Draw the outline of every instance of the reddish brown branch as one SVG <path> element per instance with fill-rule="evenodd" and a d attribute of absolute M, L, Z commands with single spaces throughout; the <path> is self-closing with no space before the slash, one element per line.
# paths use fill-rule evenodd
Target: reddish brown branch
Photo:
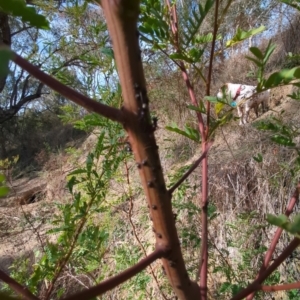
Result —
<path fill-rule="evenodd" d="M 296 238 L 295 237 L 292 241 L 285 249 L 275 260 L 271 266 L 267 269 L 251 284 L 246 288 L 230 299 L 233 300 L 241 300 L 248 296 L 250 294 L 254 292 L 259 290 L 261 287 L 261 283 L 273 273 L 279 266 L 300 244 L 300 239 Z"/>
<path fill-rule="evenodd" d="M 267 268 L 270 262 L 278 242 L 280 237 L 283 230 L 282 228 L 278 228 L 276 231 L 272 241 L 268 250 L 265 256 L 264 261 L 262 265 L 256 278 L 258 278 Z M 297 202 L 299 198 L 300 184 L 299 182 L 295 191 L 293 195 L 289 202 L 288 206 L 285 212 L 285 215 L 288 216 L 292 213 L 293 209 Z M 255 294 L 254 292 L 247 297 L 247 300 L 252 300 Z"/>
<path fill-rule="evenodd" d="M 206 157 L 209 150 L 213 143 L 214 142 L 209 142 L 206 147 L 206 149 L 203 153 L 198 160 L 196 160 L 190 168 L 178 181 L 178 182 L 173 185 L 168 191 L 168 192 L 172 194 L 175 190 L 177 188 L 182 184 L 184 180 L 186 180 L 193 171 L 198 167 L 202 160 Z"/>
<path fill-rule="evenodd" d="M 170 22 L 171 28 L 173 35 L 173 43 L 178 54 L 179 53 L 181 52 L 180 48 L 178 32 L 178 23 L 177 18 L 176 5 L 171 6 L 170 0 L 166 0 L 166 4 L 169 10 L 170 18 Z M 198 102 L 196 98 L 194 90 L 189 78 L 187 71 L 185 67 L 184 62 L 180 61 L 179 66 L 181 70 L 183 78 L 186 84 L 192 104 L 197 107 L 198 106 Z M 201 113 L 200 112 L 196 112 L 198 123 L 200 134 L 201 132 L 202 141 L 206 140 L 205 139 L 204 121 Z"/>
<path fill-rule="evenodd" d="M 131 267 L 119 274 L 111 278 L 104 281 L 98 285 L 87 290 L 81 292 L 69 297 L 62 299 L 65 300 L 76 300 L 89 299 L 95 297 L 115 288 L 115 287 L 128 280 L 143 270 L 156 260 L 160 258 L 166 254 L 163 249 L 158 248 L 152 253 L 135 265 Z"/>
<path fill-rule="evenodd" d="M 6 283 L 9 287 L 21 296 L 26 299 L 31 300 L 39 300 L 39 298 L 38 298 L 31 293 L 28 289 L 17 282 L 0 269 L 0 280 L 1 280 Z"/>
<path fill-rule="evenodd" d="M 87 109 L 87 110 L 95 112 L 114 121 L 121 123 L 123 123 L 123 117 L 122 112 L 118 109 L 99 103 L 84 95 L 61 83 L 59 81 L 47 74 L 42 71 L 37 67 L 33 65 L 23 58 L 15 53 L 12 60 L 19 66 L 54 90 L 75 103 Z"/>
<path fill-rule="evenodd" d="M 261 286 L 261 288 L 260 289 L 265 292 L 269 292 L 284 291 L 295 289 L 300 289 L 300 282 L 296 282 L 294 283 L 286 284 L 274 286 Z"/>
<path fill-rule="evenodd" d="M 208 96 L 210 95 L 211 81 L 212 75 L 212 71 L 214 55 L 216 40 L 218 29 L 218 16 L 219 4 L 219 0 L 216 0 L 215 3 L 215 7 L 214 24 L 213 37 L 211 49 L 209 62 L 208 75 L 206 83 L 206 95 Z M 207 101 L 207 109 L 206 107 L 207 118 L 206 137 L 208 137 L 209 132 L 209 123 L 210 109 L 211 105 L 210 101 Z"/>

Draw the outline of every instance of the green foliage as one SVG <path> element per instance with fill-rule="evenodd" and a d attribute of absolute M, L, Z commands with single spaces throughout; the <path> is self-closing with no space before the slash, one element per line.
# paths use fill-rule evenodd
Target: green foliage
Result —
<path fill-rule="evenodd" d="M 260 219 L 260 213 L 255 211 L 239 214 L 233 222 L 224 224 L 225 225 L 226 239 L 226 247 L 222 248 L 219 248 L 218 255 L 216 259 L 219 263 L 211 262 L 213 273 L 222 278 L 222 281 L 218 283 L 218 287 L 216 291 L 215 298 L 228 299 L 232 297 L 242 289 L 248 285 L 248 280 L 257 274 L 258 268 L 254 262 L 262 259 L 267 248 L 263 244 L 263 233 L 266 229 L 265 224 Z M 275 272 L 266 280 L 266 284 L 274 285 L 280 282 L 280 272 Z M 262 295 L 256 295 L 257 299 L 264 299 Z M 244 231 L 240 231 L 242 227 Z"/>
<path fill-rule="evenodd" d="M 49 24 L 45 17 L 41 15 L 36 13 L 36 11 L 34 7 L 27 6 L 25 1 L 23 0 L 9 0 L 11 1 L 4 0 L 0 0 L 0 9 L 6 13 L 17 17 L 21 17 L 23 22 L 27 22 L 32 26 L 42 29 L 49 29 Z"/>
<path fill-rule="evenodd" d="M 300 10 L 300 1 L 298 0 L 280 0 L 281 2 L 286 4 L 298 10 L 299 12 Z"/>
<path fill-rule="evenodd" d="M 195 36 L 198 32 L 201 25 L 213 6 L 215 1 L 213 0 L 206 0 L 206 1 L 203 7 L 200 1 L 197 6 L 197 8 L 192 9 L 190 14 L 186 22 L 187 22 L 185 30 L 183 32 L 183 41 L 182 41 L 184 46 L 189 46 L 192 41 L 195 42 L 203 41 L 203 37 Z M 206 40 L 210 41 L 209 39 Z"/>
<path fill-rule="evenodd" d="M 294 235 L 299 238 L 300 238 L 300 214 L 296 215 L 291 222 L 286 215 L 281 215 L 277 216 L 269 214 L 267 216 L 267 221 L 272 225 L 278 226 L 279 227 Z"/>
<path fill-rule="evenodd" d="M 295 100 L 300 101 L 300 90 L 298 90 L 292 94 L 286 95 L 289 97 Z"/>
<path fill-rule="evenodd" d="M 260 163 L 263 162 L 263 157 L 261 153 L 258 153 L 256 157 L 255 155 L 253 158 L 256 162 Z"/>
<path fill-rule="evenodd" d="M 295 142 L 293 141 L 296 136 L 298 131 L 294 128 L 288 125 L 283 124 L 280 119 L 274 117 L 269 120 L 263 120 L 255 123 L 255 127 L 260 130 L 272 132 L 270 139 L 277 144 L 289 147 L 295 147 Z"/>
<path fill-rule="evenodd" d="M 169 40 L 169 33 L 168 16 L 166 6 L 165 8 L 162 1 L 156 0 L 146 0 L 141 3 L 140 10 L 141 8 L 139 31 L 143 34 L 141 37 L 143 41 L 149 42 L 155 45 L 159 45 L 164 47 L 168 44 Z"/>
<path fill-rule="evenodd" d="M 5 182 L 6 180 L 4 175 L 0 173 L 0 198 L 3 197 L 4 197 L 9 193 L 9 189 L 5 184 Z"/>
<path fill-rule="evenodd" d="M 290 52 L 289 52 L 286 57 L 284 65 L 284 68 L 290 68 L 295 67 L 300 65 L 300 54 L 294 54 Z"/>
<path fill-rule="evenodd" d="M 166 129 L 170 131 L 175 132 L 188 138 L 196 142 L 200 142 L 200 135 L 198 130 L 194 129 L 187 125 L 185 125 L 185 129 L 183 130 L 179 129 L 176 123 L 171 124 L 173 125 L 167 126 L 166 125 Z"/>
<path fill-rule="evenodd" d="M 9 61 L 13 58 L 13 54 L 11 50 L 10 49 L 5 47 L 1 47 L 0 50 L 0 78 L 5 76 L 8 74 L 9 70 Z"/>
<path fill-rule="evenodd" d="M 266 28 L 265 26 L 261 26 L 258 28 L 252 29 L 248 31 L 243 31 L 242 29 L 238 28 L 236 33 L 233 38 L 227 41 L 226 43 L 226 47 L 231 47 L 249 38 L 266 30 Z"/>
<path fill-rule="evenodd" d="M 275 49 L 275 45 L 273 45 L 270 40 L 267 47 L 263 53 L 259 48 L 255 47 L 252 47 L 249 49 L 254 56 L 254 58 L 252 57 L 247 56 L 246 58 L 250 60 L 256 64 L 258 68 L 257 74 L 256 77 L 258 81 L 257 91 L 259 92 L 265 87 L 265 79 L 263 78 L 264 74 L 264 71 L 267 63 L 270 58 L 271 54 L 273 53 Z"/>

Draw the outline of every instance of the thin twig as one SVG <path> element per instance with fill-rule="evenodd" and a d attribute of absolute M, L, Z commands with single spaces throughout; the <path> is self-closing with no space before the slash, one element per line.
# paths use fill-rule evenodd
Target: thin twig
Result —
<path fill-rule="evenodd" d="M 1 280 L 6 283 L 9 287 L 24 298 L 30 300 L 39 300 L 39 298 L 35 296 L 24 286 L 23 286 L 17 282 L 0 269 L 0 280 Z"/>
<path fill-rule="evenodd" d="M 219 0 L 216 0 L 215 3 L 215 7 L 214 24 L 213 37 L 211 49 L 209 64 L 207 81 L 206 82 L 206 95 L 209 96 L 210 94 L 211 81 L 212 73 L 213 62 L 214 56 L 214 52 L 215 48 L 216 40 L 218 29 L 218 14 L 219 4 Z M 211 102 L 209 101 L 207 101 L 206 113 L 207 113 L 206 135 L 208 138 L 209 130 L 209 121 Z"/>
<path fill-rule="evenodd" d="M 115 288 L 115 287 L 128 280 L 143 270 L 156 260 L 160 258 L 165 255 L 165 251 L 161 248 L 157 248 L 157 249 L 145 258 L 135 265 L 121 273 L 111 278 L 104 281 L 98 285 L 87 290 L 66 298 L 61 299 L 64 300 L 76 300 L 89 299 L 95 297 Z"/>
<path fill-rule="evenodd" d="M 43 253 L 45 253 L 45 249 L 44 244 L 40 235 L 37 229 L 31 221 L 30 218 L 29 218 L 24 210 L 23 205 L 20 205 L 24 217 L 29 224 L 31 228 L 32 232 L 33 231 L 37 238 L 40 243 Z"/>
<path fill-rule="evenodd" d="M 190 168 L 178 181 L 178 182 L 173 185 L 168 191 L 171 194 L 181 185 L 183 181 L 187 179 L 192 172 L 198 167 L 202 160 L 206 157 L 209 150 L 213 143 L 214 142 L 209 142 L 207 145 L 206 149 L 200 157 L 200 158 L 196 160 Z"/>
<path fill-rule="evenodd" d="M 129 189 L 129 193 L 130 207 L 128 213 L 129 222 L 130 222 L 133 232 L 134 235 L 145 257 L 147 257 L 147 253 L 146 250 L 138 236 L 137 231 L 136 233 L 136 228 L 132 220 L 133 202 L 133 198 L 130 186 L 129 168 L 127 162 L 126 158 L 125 160 L 126 176 L 127 180 L 127 184 Z M 151 265 L 149 265 L 150 271 L 159 290 L 163 298 L 166 300 L 168 299 L 164 293 L 163 292 L 160 286 L 157 278 Z"/>
<path fill-rule="evenodd" d="M 262 265 L 256 278 L 258 278 L 267 268 L 270 262 L 275 249 L 280 237 L 283 230 L 282 228 L 278 228 L 276 231 L 272 241 L 268 250 L 266 253 L 263 264 Z M 292 213 L 294 207 L 299 199 L 300 183 L 300 182 L 299 182 L 295 191 L 291 199 L 285 212 L 285 215 L 288 216 Z M 254 292 L 247 297 L 247 300 L 252 300 L 255 294 Z"/>

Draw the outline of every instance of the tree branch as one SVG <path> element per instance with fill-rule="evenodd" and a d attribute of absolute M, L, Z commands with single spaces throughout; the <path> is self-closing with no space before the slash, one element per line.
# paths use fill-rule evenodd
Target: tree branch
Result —
<path fill-rule="evenodd" d="M 156 246 L 168 250 L 169 255 L 163 258 L 162 262 L 168 278 L 169 282 L 177 296 L 180 300 L 195 299 L 199 298 L 199 289 L 198 285 L 190 280 L 186 269 L 181 250 L 172 210 L 171 195 L 167 192 L 154 132 L 156 128 L 156 122 L 152 122 L 149 109 L 149 100 L 146 89 L 146 85 L 139 44 L 139 33 L 137 30 L 137 24 L 139 13 L 139 0 L 122 0 L 116 1 L 102 0 L 101 4 L 103 8 L 113 46 L 114 54 L 120 80 L 124 102 L 124 107 L 123 111 L 125 120 L 124 126 L 128 134 L 130 143 L 132 148 L 148 204 L 150 215 L 153 222 L 153 226 L 156 239 Z"/>
<path fill-rule="evenodd" d="M 117 122 L 122 123 L 124 122 L 122 112 L 118 109 L 105 105 L 95 101 L 84 95 L 61 83 L 57 80 L 49 75 L 48 75 L 35 66 L 30 63 L 15 53 L 13 52 L 14 55 L 12 59 L 17 65 L 24 69 L 29 73 L 54 90 L 75 103 L 85 108 L 90 111 L 92 111 L 110 119 Z"/>
<path fill-rule="evenodd" d="M 278 242 L 280 237 L 283 230 L 282 228 L 277 228 L 275 234 L 268 250 L 266 253 L 263 264 L 262 265 L 256 278 L 258 278 L 267 268 L 269 264 Z M 285 212 L 285 215 L 288 216 L 292 213 L 294 207 L 298 201 L 299 200 L 300 182 L 299 182 L 295 191 L 291 199 Z M 254 292 L 247 297 L 247 300 L 252 300 L 255 294 Z"/>
<path fill-rule="evenodd" d="M 128 280 L 143 270 L 156 260 L 160 258 L 167 253 L 162 249 L 156 249 L 153 253 L 149 255 L 134 266 L 111 278 L 104 281 L 98 285 L 89 289 L 66 298 L 61 299 L 64 300 L 76 300 L 89 299 L 95 297 L 104 293 L 114 288 L 124 282 Z"/>
<path fill-rule="evenodd" d="M 206 149 L 200 157 L 200 158 L 196 160 L 190 168 L 178 181 L 178 182 L 173 185 L 168 191 L 171 194 L 185 181 L 194 170 L 198 167 L 202 160 L 206 157 L 209 150 L 213 143 L 214 142 L 209 142 L 206 147 Z"/>
<path fill-rule="evenodd" d="M 260 289 L 265 292 L 269 292 L 284 291 L 295 289 L 300 289 L 300 282 L 294 282 L 296 283 L 282 284 L 284 285 L 270 286 L 261 286 Z"/>
<path fill-rule="evenodd" d="M 300 244 L 300 239 L 296 238 L 295 237 L 292 241 L 285 249 L 275 260 L 271 266 L 267 269 L 251 284 L 246 288 L 230 299 L 233 300 L 241 300 L 253 292 L 259 290 L 261 286 L 261 283 L 268 277 L 278 268 L 281 263 L 285 261 L 285 260 Z"/>
<path fill-rule="evenodd" d="M 216 0 L 215 3 L 215 9 L 214 22 L 213 37 L 211 49 L 209 62 L 208 75 L 206 83 L 206 96 L 209 96 L 210 94 L 211 83 L 212 71 L 214 55 L 216 40 L 218 29 L 218 14 L 219 4 L 219 0 Z M 211 102 L 209 101 L 207 101 L 207 105 L 206 110 L 207 116 L 206 137 L 208 137 L 209 131 L 209 121 Z"/>
<path fill-rule="evenodd" d="M 21 285 L 8 275 L 0 269 L 0 280 L 1 280 L 6 283 L 9 287 L 24 298 L 30 300 L 39 300 L 39 298 L 38 298 L 31 293 L 27 288 Z"/>

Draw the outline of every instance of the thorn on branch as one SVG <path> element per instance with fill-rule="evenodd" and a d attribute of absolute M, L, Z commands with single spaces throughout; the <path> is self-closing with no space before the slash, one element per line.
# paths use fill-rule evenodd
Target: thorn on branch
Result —
<path fill-rule="evenodd" d="M 154 188 L 154 184 L 153 181 L 148 181 L 147 184 L 149 188 Z"/>
<path fill-rule="evenodd" d="M 145 159 L 140 163 L 144 166 L 147 166 L 148 164 L 147 159 Z"/>

